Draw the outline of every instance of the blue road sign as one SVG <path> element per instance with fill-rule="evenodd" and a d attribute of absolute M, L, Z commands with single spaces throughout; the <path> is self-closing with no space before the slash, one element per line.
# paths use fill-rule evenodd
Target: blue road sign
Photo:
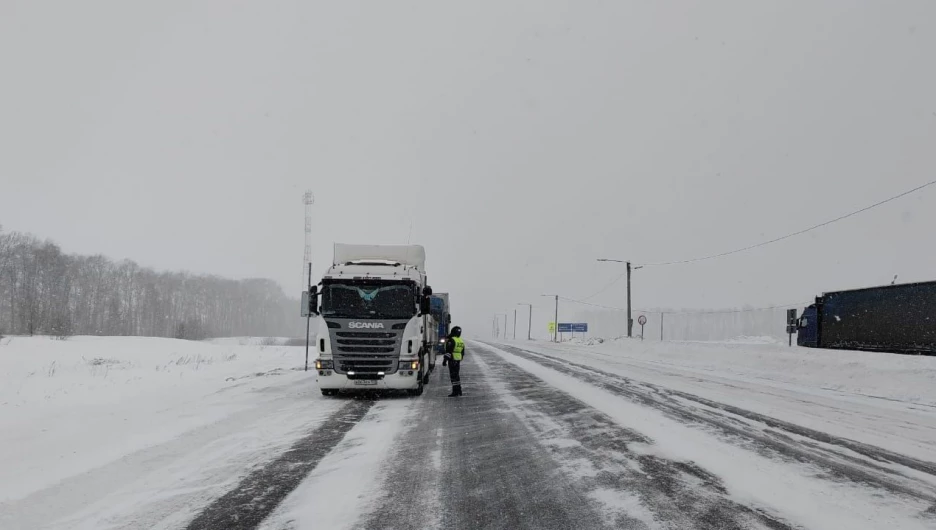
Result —
<path fill-rule="evenodd" d="M 573 323 L 572 326 L 572 332 L 579 332 L 584 333 L 588 332 L 588 324 L 586 323 Z"/>
<path fill-rule="evenodd" d="M 569 333 L 573 331 L 573 324 L 569 323 L 559 323 L 558 326 L 558 332 L 563 333 Z"/>

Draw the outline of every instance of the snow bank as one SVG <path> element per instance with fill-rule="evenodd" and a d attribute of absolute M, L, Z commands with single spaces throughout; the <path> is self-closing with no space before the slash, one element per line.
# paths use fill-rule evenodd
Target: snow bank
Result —
<path fill-rule="evenodd" d="M 605 362 L 630 364 L 637 363 L 694 371 L 710 375 L 730 376 L 804 386 L 871 397 L 936 406 L 936 357 L 903 355 L 884 353 L 803 348 L 778 343 L 771 337 L 740 337 L 727 342 L 653 342 L 622 338 L 613 339 L 600 343 L 564 343 L 557 345 L 538 341 L 535 347 L 549 351 L 574 352 L 579 355 L 589 353 Z"/>
<path fill-rule="evenodd" d="M 601 338 L 584 338 L 586 339 L 578 338 L 572 338 L 567 342 L 568 344 L 588 346 L 592 346 L 605 343 L 605 339 Z"/>

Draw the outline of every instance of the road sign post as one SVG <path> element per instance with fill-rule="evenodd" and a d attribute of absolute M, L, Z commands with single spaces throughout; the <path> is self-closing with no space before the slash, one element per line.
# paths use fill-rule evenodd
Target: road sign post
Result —
<path fill-rule="evenodd" d="M 792 334 L 796 332 L 797 309 L 787 309 L 787 330 L 789 343 L 789 347 L 792 347 Z"/>
<path fill-rule="evenodd" d="M 584 334 L 588 332 L 588 323 L 559 323 L 557 329 L 560 334 L 565 333 L 571 333 L 574 338 L 574 333 L 578 332 Z"/>
<path fill-rule="evenodd" d="M 647 319 L 645 315 L 641 315 L 638 319 L 638 322 L 641 327 L 641 340 L 645 339 L 644 338 L 644 327 L 647 322 Z"/>

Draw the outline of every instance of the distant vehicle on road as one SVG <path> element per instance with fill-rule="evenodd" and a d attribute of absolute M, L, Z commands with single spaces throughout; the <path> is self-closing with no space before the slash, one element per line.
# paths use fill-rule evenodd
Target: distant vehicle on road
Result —
<path fill-rule="evenodd" d="M 797 344 L 806 347 L 863 350 L 900 353 L 936 355 L 936 281 L 874 287 L 825 293 L 816 298 L 816 302 L 806 308 L 797 323 Z"/>
<path fill-rule="evenodd" d="M 427 282 L 424 247 L 417 245 L 384 246 L 335 244 L 333 264 L 321 278 L 321 294 L 321 307 L 315 313 L 318 358 L 315 363 L 320 387 L 324 395 L 335 395 L 341 390 L 366 389 L 405 390 L 412 395 L 420 395 L 435 365 L 437 336 L 430 314 L 432 291 Z"/>
<path fill-rule="evenodd" d="M 451 323 L 451 317 L 449 297 L 449 293 L 436 293 L 431 296 L 431 314 L 436 330 L 435 351 L 438 354 L 444 354 L 445 338 L 448 336 Z"/>

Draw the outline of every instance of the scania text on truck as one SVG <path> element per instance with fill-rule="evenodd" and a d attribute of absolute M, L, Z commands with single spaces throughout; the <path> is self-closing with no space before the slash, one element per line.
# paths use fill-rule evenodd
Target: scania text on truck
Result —
<path fill-rule="evenodd" d="M 318 287 L 312 286 L 312 299 L 319 297 L 319 305 L 314 312 L 313 326 L 318 357 L 315 362 L 318 383 L 324 395 L 334 395 L 343 390 L 365 389 L 404 390 L 413 395 L 420 395 L 436 360 L 437 327 L 430 317 L 430 299 L 432 291 L 427 282 L 425 249 L 417 244 L 396 246 L 335 244 L 333 263 L 324 274 Z"/>

